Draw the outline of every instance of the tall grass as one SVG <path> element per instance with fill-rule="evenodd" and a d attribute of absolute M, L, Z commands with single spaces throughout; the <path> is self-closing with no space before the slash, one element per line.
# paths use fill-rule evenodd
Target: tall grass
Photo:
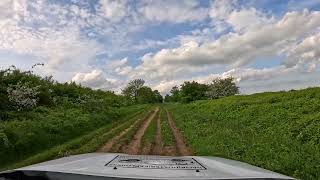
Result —
<path fill-rule="evenodd" d="M 16 163 L 36 154 L 60 144 L 64 144 L 68 141 L 96 130 L 104 126 L 115 124 L 120 119 L 126 116 L 142 110 L 149 106 L 145 105 L 140 105 L 138 106 L 131 106 L 123 108 L 115 108 L 112 113 L 100 112 L 94 113 L 87 113 L 80 110 L 82 109 L 73 108 L 69 109 L 57 108 L 50 108 L 41 107 L 41 113 L 38 108 L 31 112 L 26 113 L 25 119 L 13 119 L 9 121 L 0 122 L 0 138 L 6 139 L 6 144 L 2 142 L 0 150 L 0 168 L 3 168 L 12 164 Z"/>
<path fill-rule="evenodd" d="M 29 165 L 49 160 L 61 157 L 75 154 L 79 154 L 93 152 L 100 148 L 103 144 L 129 126 L 135 121 L 145 115 L 149 106 L 138 106 L 142 109 L 139 110 L 135 107 L 131 107 L 127 108 L 128 114 L 124 117 L 114 123 L 110 123 L 99 128 L 98 129 L 64 143 L 45 150 L 16 163 L 12 163 L 6 166 L 0 166 L 0 170 L 11 169 Z M 136 112 L 129 112 L 128 109 L 136 109 Z"/>
<path fill-rule="evenodd" d="M 236 96 L 208 101 L 199 101 L 189 104 L 168 104 L 167 107 L 173 112 L 173 116 L 178 126 L 197 155 L 205 155 L 218 156 L 242 161 L 274 171 L 298 178 L 305 179 L 320 179 L 320 88 L 310 88 L 303 90 L 286 92 L 270 93 L 263 93 L 245 96 Z"/>

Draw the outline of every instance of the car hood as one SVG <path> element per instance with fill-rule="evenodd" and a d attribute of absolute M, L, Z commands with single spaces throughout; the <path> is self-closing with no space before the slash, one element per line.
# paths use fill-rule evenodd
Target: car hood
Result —
<path fill-rule="evenodd" d="M 0 173 L 0 177 L 8 177 L 13 174 L 18 173 L 28 176 L 37 176 L 46 177 L 46 179 L 117 179 L 293 179 L 293 178 L 237 161 L 216 157 L 194 156 L 181 156 L 177 157 L 167 156 L 135 155 L 104 153 L 88 153 L 90 154 L 75 155 L 41 163 L 25 167 Z"/>

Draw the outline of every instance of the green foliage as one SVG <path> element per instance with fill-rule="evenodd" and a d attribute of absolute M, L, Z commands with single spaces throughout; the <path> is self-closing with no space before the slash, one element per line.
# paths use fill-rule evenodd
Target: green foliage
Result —
<path fill-rule="evenodd" d="M 181 102 L 189 102 L 197 100 L 205 99 L 205 94 L 207 90 L 207 85 L 198 83 L 198 82 L 193 81 L 191 82 L 184 82 L 184 84 L 182 84 L 180 90 Z"/>
<path fill-rule="evenodd" d="M 5 166 L 24 159 L 28 157 L 75 138 L 105 125 L 112 124 L 125 115 L 133 112 L 128 110 L 132 109 L 137 110 L 143 108 L 143 106 L 137 109 L 132 107 L 124 107 L 128 105 L 124 99 L 125 97 L 117 95 L 109 91 L 94 90 L 80 86 L 74 83 L 59 83 L 52 80 L 52 77 L 41 77 L 34 74 L 30 71 L 22 71 L 11 66 L 8 70 L 0 70 L 0 166 Z"/>
<path fill-rule="evenodd" d="M 152 102 L 157 103 L 162 103 L 163 102 L 163 98 L 159 91 L 157 90 L 155 90 L 153 91 L 154 101 Z"/>
<path fill-rule="evenodd" d="M 130 81 L 126 87 L 122 90 L 122 94 L 129 100 L 133 103 L 139 104 L 152 103 L 162 103 L 163 99 L 159 91 L 155 90 L 153 91 L 150 87 L 146 86 L 144 86 L 145 81 L 141 79 L 136 79 L 131 81 Z"/>
<path fill-rule="evenodd" d="M 120 110 L 124 117 L 113 123 L 110 123 L 89 132 L 89 133 L 53 147 L 40 152 L 40 153 L 36 154 L 16 163 L 6 166 L 3 164 L 0 165 L 0 171 L 8 169 L 12 169 L 21 167 L 61 157 L 68 155 L 75 154 L 79 154 L 93 152 L 97 150 L 100 147 L 109 139 L 120 133 L 122 131 L 130 126 L 133 122 L 142 117 L 146 114 L 146 110 L 150 108 L 149 106 L 141 105 L 137 106 L 133 106 L 122 108 Z M 1 134 L 0 132 L 0 137 L 2 137 Z"/>
<path fill-rule="evenodd" d="M 108 107 L 118 107 L 128 105 L 123 99 L 123 97 L 116 95 L 112 92 L 97 90 L 93 90 L 89 88 L 85 88 L 72 82 L 73 83 L 58 83 L 52 80 L 51 76 L 42 78 L 42 77 L 36 75 L 29 71 L 22 71 L 13 67 L 0 71 L 0 111 L 1 112 L 0 120 L 5 120 L 9 111 L 21 110 L 30 111 L 37 106 L 45 106 L 50 107 L 59 106 L 63 106 L 67 108 L 74 108 L 82 105 L 87 106 L 85 105 L 93 104 L 92 108 L 98 107 L 101 109 Z"/>
<path fill-rule="evenodd" d="M 162 101 L 162 97 L 158 91 L 157 90 L 153 91 L 152 90 L 150 87 L 144 86 L 138 90 L 137 97 L 137 102 L 138 104 L 153 103 L 161 103 Z"/>
<path fill-rule="evenodd" d="M 222 79 L 218 78 L 212 81 L 212 83 L 208 85 L 207 91 L 206 92 L 206 96 L 210 99 L 216 99 L 222 97 L 230 96 L 232 95 L 239 94 L 239 89 L 236 85 L 234 81 L 234 78 L 230 77 L 228 78 Z"/>
<path fill-rule="evenodd" d="M 222 79 L 218 78 L 214 80 L 213 80 L 211 84 L 203 84 L 193 81 L 191 82 L 187 81 L 180 85 L 180 90 L 178 86 L 176 86 L 172 87 L 171 92 L 170 90 L 171 96 L 166 94 L 165 98 L 165 102 L 182 102 L 186 103 L 191 102 L 196 100 L 215 99 L 222 97 L 224 97 L 234 95 L 239 93 L 239 89 L 236 85 L 234 81 L 234 78 L 231 77 L 229 78 Z"/>
<path fill-rule="evenodd" d="M 181 98 L 180 91 L 180 90 L 178 86 L 173 86 L 175 87 L 172 87 L 171 91 L 170 89 L 171 96 L 166 96 L 167 102 L 176 102 L 180 101 L 180 96 Z"/>
<path fill-rule="evenodd" d="M 138 97 L 138 93 L 139 89 L 143 87 L 145 82 L 143 79 L 137 79 L 130 81 L 126 87 L 122 90 L 122 94 L 132 101 L 133 102 L 137 102 Z"/>
<path fill-rule="evenodd" d="M 214 156 L 218 156 L 238 160 L 291 176 L 301 179 L 320 179 L 320 168 L 319 164 L 320 156 L 320 88 L 310 88 L 303 90 L 286 92 L 268 93 L 263 93 L 245 96 L 234 96 L 212 100 L 198 101 L 188 104 L 169 104 L 168 109 L 173 112 L 174 119 L 179 129 L 181 129 L 187 140 L 197 155 Z"/>

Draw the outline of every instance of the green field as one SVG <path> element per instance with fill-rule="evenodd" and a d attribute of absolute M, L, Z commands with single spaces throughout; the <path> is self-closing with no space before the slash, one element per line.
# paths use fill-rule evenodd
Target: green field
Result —
<path fill-rule="evenodd" d="M 297 91 L 270 93 L 263 93 L 245 96 L 235 96 L 214 100 L 198 101 L 188 104 L 167 104 L 167 108 L 171 111 L 179 129 L 181 130 L 185 137 L 189 146 L 195 151 L 196 155 L 209 156 L 218 156 L 242 161 L 274 171 L 302 179 L 320 179 L 320 88 L 310 88 L 303 90 Z"/>

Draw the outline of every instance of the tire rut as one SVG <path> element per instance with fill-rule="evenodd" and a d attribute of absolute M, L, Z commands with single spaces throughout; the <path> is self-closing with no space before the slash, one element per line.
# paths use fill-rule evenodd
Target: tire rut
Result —
<path fill-rule="evenodd" d="M 159 110 L 158 106 L 155 111 L 154 111 L 152 115 L 147 118 L 140 127 L 135 134 L 132 140 L 127 147 L 128 148 L 125 148 L 124 152 L 128 154 L 138 154 L 141 144 L 141 140 L 152 119 L 155 117 Z"/>
<path fill-rule="evenodd" d="M 181 133 L 177 128 L 173 120 L 172 115 L 166 108 L 166 111 L 169 125 L 171 129 L 176 142 L 176 147 L 180 155 L 184 156 L 191 155 L 193 154 L 190 148 L 187 147 L 184 141 L 183 135 Z"/>
<path fill-rule="evenodd" d="M 118 140 L 119 142 L 119 138 L 120 139 L 131 129 L 141 120 L 139 118 L 138 120 L 133 123 L 135 124 L 133 124 L 129 127 L 122 131 L 118 135 L 114 137 L 110 140 L 103 146 L 99 149 L 98 148 L 97 152 L 110 152 L 111 149 Z"/>
<path fill-rule="evenodd" d="M 162 151 L 163 143 L 162 144 L 161 129 L 161 120 L 160 116 L 161 112 L 160 110 L 159 115 L 157 119 L 157 123 L 156 121 L 157 126 L 155 139 L 155 143 L 152 153 L 154 155 L 161 155 Z"/>

